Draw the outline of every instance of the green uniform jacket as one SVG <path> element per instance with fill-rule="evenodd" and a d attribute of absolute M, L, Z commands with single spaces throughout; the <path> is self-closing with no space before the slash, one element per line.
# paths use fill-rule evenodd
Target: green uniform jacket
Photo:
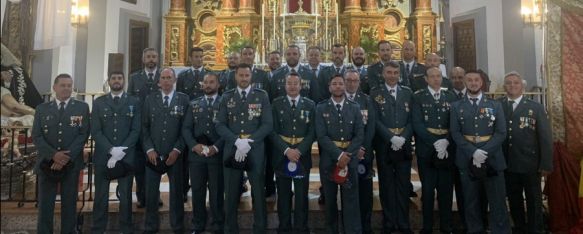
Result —
<path fill-rule="evenodd" d="M 131 74 L 129 80 L 127 91 L 130 96 L 134 96 L 139 98 L 143 106 L 143 103 L 148 95 L 154 92 L 159 90 L 158 84 L 160 76 L 160 70 L 159 67 L 154 75 L 154 82 L 148 82 L 148 75 L 144 69 L 138 71 Z"/>
<path fill-rule="evenodd" d="M 141 129 L 141 105 L 137 97 L 129 96 L 124 92 L 120 99 L 118 104 L 116 105 L 110 93 L 96 99 L 93 103 L 93 109 L 91 115 L 91 134 L 95 142 L 94 164 L 98 166 L 105 166 L 110 157 L 109 153 L 112 147 L 122 146 L 128 148 L 124 151 L 126 154 L 122 160 L 129 165 L 134 165 L 134 156 L 136 148 L 136 144 L 139 138 Z"/>
<path fill-rule="evenodd" d="M 316 101 L 320 100 L 320 89 L 315 76 L 309 69 L 303 66 L 299 66 L 297 73 L 299 73 L 301 78 L 301 89 L 300 94 L 301 96 L 310 98 L 312 100 Z M 271 92 L 270 96 L 272 100 L 278 97 L 286 96 L 285 85 L 287 75 L 291 72 L 288 66 L 285 66 L 280 68 L 275 71 L 271 81 Z"/>
<path fill-rule="evenodd" d="M 528 99 L 524 95 L 511 116 L 508 104 L 508 99 L 505 97 L 498 99 L 502 104 L 506 118 L 507 128 L 507 137 L 503 145 L 503 148 L 508 166 L 507 170 L 516 173 L 530 173 L 542 170 L 548 171 L 552 171 L 553 167 L 552 134 L 550 124 L 545 109 L 541 104 Z"/>
<path fill-rule="evenodd" d="M 473 154 L 478 148 L 488 152 L 487 164 L 497 171 L 501 171 L 506 169 L 506 165 L 502 149 L 502 144 L 506 137 L 506 126 L 504 114 L 501 104 L 497 101 L 488 98 L 483 95 L 477 108 L 472 107 L 472 103 L 467 96 L 463 99 L 453 103 L 450 115 L 450 133 L 457 146 L 456 157 L 456 165 L 461 169 L 468 169 L 470 162 L 473 158 Z M 476 136 L 491 136 L 491 139 L 487 141 L 476 143 L 471 142 L 465 139 L 463 135 Z"/>
<path fill-rule="evenodd" d="M 176 86 L 176 90 L 190 96 L 188 97 L 192 100 L 199 97 L 204 95 L 202 88 L 202 83 L 206 74 L 211 72 L 207 69 L 203 67 L 202 71 L 195 77 L 192 67 L 182 72 L 178 76 Z"/>
<path fill-rule="evenodd" d="M 146 153 L 148 149 L 153 149 L 160 155 L 167 155 L 175 148 L 179 150 L 184 150 L 184 142 L 181 133 L 181 126 L 189 104 L 189 99 L 188 95 L 175 91 L 174 96 L 170 102 L 169 107 L 165 107 L 163 104 L 163 98 L 161 92 L 154 92 L 147 97 L 144 104 L 142 115 L 142 140 L 143 148 Z"/>
<path fill-rule="evenodd" d="M 315 139 L 314 123 L 315 119 L 315 103 L 311 100 L 305 97 L 301 97 L 296 105 L 295 110 L 292 110 L 290 101 L 286 96 L 276 98 L 273 102 L 273 118 L 274 126 L 271 135 L 274 150 L 272 163 L 275 170 L 282 170 L 285 157 L 284 153 L 287 148 L 296 148 L 300 151 L 301 155 L 300 161 L 305 169 L 309 171 L 312 166 L 311 153 L 311 147 Z M 301 142 L 295 145 L 291 145 L 283 140 L 281 136 L 293 138 L 304 138 Z"/>
<path fill-rule="evenodd" d="M 372 172 L 371 168 L 374 156 L 373 151 L 372 144 L 373 140 L 376 130 L 376 115 L 374 105 L 372 100 L 369 96 L 362 92 L 357 92 L 354 98 L 354 101 L 359 104 L 359 105 L 363 119 L 364 129 L 364 137 L 363 146 L 366 151 L 364 162 L 367 166 L 369 172 Z"/>
<path fill-rule="evenodd" d="M 192 152 L 192 148 L 200 143 L 196 139 L 201 136 L 206 136 L 209 141 L 221 152 L 224 145 L 224 141 L 218 134 L 215 128 L 216 119 L 218 112 L 221 99 L 219 95 L 213 102 L 212 106 L 208 106 L 208 101 L 202 96 L 192 101 L 188 107 L 182 128 L 182 133 L 185 143 L 188 147 L 189 155 L 189 161 L 192 162 L 196 161 L 205 162 L 214 162 L 219 163 L 221 162 L 220 157 L 203 157 Z"/>
<path fill-rule="evenodd" d="M 329 99 L 331 96 L 329 89 L 329 82 L 333 76 L 337 74 L 337 73 L 343 75 L 346 70 L 347 67 L 343 65 L 339 72 L 337 72 L 336 67 L 333 65 L 329 66 L 321 67 L 318 78 L 321 91 L 320 98 L 323 100 Z"/>
<path fill-rule="evenodd" d="M 74 164 L 74 169 L 81 169 L 83 166 L 83 149 L 90 132 L 89 109 L 88 105 L 84 102 L 75 100 L 71 98 L 66 106 L 63 115 L 59 117 L 59 110 L 56 101 L 52 101 L 47 103 L 43 103 L 37 106 L 34 121 L 32 132 L 33 140 L 39 154 L 37 160 L 35 168 L 37 172 L 40 168 L 40 163 L 44 160 L 50 160 L 57 151 L 69 150 L 70 162 Z"/>
<path fill-rule="evenodd" d="M 267 72 L 261 69 L 254 67 L 253 66 L 252 75 L 252 88 L 263 89 L 261 90 L 267 91 L 268 97 L 271 91 L 270 88 L 270 83 Z M 227 88 L 226 90 L 236 89 L 237 85 L 235 78 L 236 72 L 232 70 L 231 74 L 228 75 Z"/>
<path fill-rule="evenodd" d="M 320 164 L 320 168 L 326 176 L 337 162 L 339 157 L 342 152 L 352 153 L 351 158 L 356 159 L 357 154 L 363 143 L 364 139 L 364 131 L 363 118 L 358 104 L 346 98 L 343 105 L 341 114 L 342 118 L 339 117 L 338 111 L 331 99 L 324 100 L 317 105 L 316 110 L 316 132 L 318 142 L 321 148 Z M 350 143 L 346 149 L 341 149 L 335 145 L 334 141 L 349 141 Z M 358 164 L 358 160 L 351 160 L 349 164 L 349 168 L 356 169 Z"/>
<path fill-rule="evenodd" d="M 422 89 L 428 85 L 426 83 L 424 87 L 423 84 L 417 84 L 416 81 L 420 80 L 424 81 L 424 79 L 426 72 L 426 67 L 422 64 L 417 63 L 417 61 L 414 61 L 414 63 L 408 74 L 406 71 L 406 65 L 403 61 L 399 61 L 400 69 L 400 75 L 401 77 L 399 83 L 404 86 L 406 86 L 410 88 L 414 91 L 418 89 Z"/>
<path fill-rule="evenodd" d="M 406 139 L 406 143 L 402 146 L 409 154 L 411 151 L 411 138 L 413 134 L 413 127 L 411 122 L 412 92 L 408 87 L 397 85 L 397 96 L 396 100 L 391 96 L 384 82 L 382 85 L 372 90 L 370 97 L 374 102 L 376 117 L 376 132 L 382 143 L 378 147 L 379 151 L 385 154 L 391 145 L 391 138 L 396 135 L 388 129 L 391 128 L 402 128 L 404 129 L 400 135 Z"/>

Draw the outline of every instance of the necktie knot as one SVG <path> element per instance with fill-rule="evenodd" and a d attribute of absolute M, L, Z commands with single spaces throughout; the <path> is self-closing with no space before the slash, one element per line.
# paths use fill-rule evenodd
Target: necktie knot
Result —
<path fill-rule="evenodd" d="M 293 68 L 289 71 L 292 73 L 296 73 L 297 72 L 295 68 Z"/>
<path fill-rule="evenodd" d="M 153 79 L 154 73 L 150 72 L 149 71 L 148 76 L 149 81 L 153 81 Z"/>
<path fill-rule="evenodd" d="M 292 104 L 291 108 L 292 106 L 292 109 L 296 109 L 296 101 L 297 100 L 293 99 L 291 100 Z"/>
<path fill-rule="evenodd" d="M 341 112 L 341 110 L 342 106 L 340 104 L 336 104 L 336 107 L 339 113 Z"/>
<path fill-rule="evenodd" d="M 212 104 L 214 100 L 214 98 L 212 97 L 208 97 L 207 99 L 208 105 L 212 105 Z"/>
<path fill-rule="evenodd" d="M 246 101 L 246 98 L 247 92 L 243 90 L 241 93 L 241 99 L 244 101 Z"/>
<path fill-rule="evenodd" d="M 440 94 L 438 93 L 434 93 L 433 95 L 435 99 L 439 99 Z"/>
<path fill-rule="evenodd" d="M 336 69 L 336 73 L 338 73 L 339 75 L 340 71 L 340 68 L 337 67 Z"/>
<path fill-rule="evenodd" d="M 410 71 L 410 64 L 406 64 L 406 72 L 409 73 Z"/>
<path fill-rule="evenodd" d="M 474 106 L 478 106 L 477 105 L 478 98 L 470 98 L 471 102 L 472 100 L 472 105 Z"/>
<path fill-rule="evenodd" d="M 115 96 L 113 99 L 114 103 L 116 104 L 120 103 L 119 102 L 120 97 L 119 96 Z"/>
<path fill-rule="evenodd" d="M 164 106 L 167 107 L 169 106 L 169 96 L 164 96 Z"/>
<path fill-rule="evenodd" d="M 59 110 L 63 111 L 65 107 L 66 103 L 64 102 L 60 102 L 59 107 L 60 105 Z"/>
<path fill-rule="evenodd" d="M 194 69 L 194 76 L 197 77 L 199 76 L 200 72 L 198 69 Z"/>

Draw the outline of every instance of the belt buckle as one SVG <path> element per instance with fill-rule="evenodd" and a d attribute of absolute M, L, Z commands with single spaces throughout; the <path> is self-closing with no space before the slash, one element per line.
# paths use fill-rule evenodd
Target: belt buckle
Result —
<path fill-rule="evenodd" d="M 481 142 L 480 139 L 481 141 L 480 137 L 481 136 L 475 136 L 474 139 L 475 144 L 476 143 L 480 143 Z"/>

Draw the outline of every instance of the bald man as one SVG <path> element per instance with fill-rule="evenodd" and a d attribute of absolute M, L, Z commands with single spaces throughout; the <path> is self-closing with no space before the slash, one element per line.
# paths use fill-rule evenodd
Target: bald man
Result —
<path fill-rule="evenodd" d="M 400 69 L 401 69 L 400 73 L 401 77 L 399 82 L 401 85 L 410 87 L 414 79 L 424 79 L 426 67 L 422 64 L 419 64 L 415 58 L 416 51 L 416 47 L 413 41 L 408 40 L 403 43 L 402 52 L 402 61 L 399 61 Z"/>
<path fill-rule="evenodd" d="M 426 69 L 428 69 L 432 67 L 437 67 L 438 69 L 441 63 L 441 57 L 435 53 L 430 53 L 426 55 L 425 60 L 425 64 Z M 411 80 L 411 84 L 410 88 L 414 91 L 418 91 L 417 90 L 426 88 L 427 86 L 426 78 L 427 74 L 425 72 L 424 76 L 420 77 L 415 77 Z M 441 87 L 451 89 L 451 84 L 450 80 L 445 77 L 442 77 L 442 82 Z"/>
<path fill-rule="evenodd" d="M 453 89 L 452 90 L 458 99 L 458 100 L 463 98 L 466 93 L 466 88 L 464 83 L 463 80 L 465 74 L 465 70 L 463 68 L 459 67 L 455 67 L 451 70 L 450 75 L 450 80 L 452 84 Z"/>

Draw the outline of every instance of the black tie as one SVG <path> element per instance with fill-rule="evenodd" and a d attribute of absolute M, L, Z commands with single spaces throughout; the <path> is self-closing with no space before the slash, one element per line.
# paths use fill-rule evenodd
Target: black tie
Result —
<path fill-rule="evenodd" d="M 292 110 L 295 110 L 296 108 L 296 100 L 294 99 L 290 100 L 292 101 L 292 107 L 291 105 Z"/>
<path fill-rule="evenodd" d="M 316 68 L 312 68 L 313 73 L 316 74 L 317 74 L 318 69 Z"/>
<path fill-rule="evenodd" d="M 208 97 L 207 100 L 209 106 L 211 106 L 213 102 L 213 97 Z"/>
<path fill-rule="evenodd" d="M 66 103 L 64 102 L 60 102 L 59 112 L 59 116 L 62 116 L 64 114 L 65 106 Z"/>
<path fill-rule="evenodd" d="M 354 100 L 354 95 L 352 94 L 350 94 L 349 97 L 350 100 Z"/>
<path fill-rule="evenodd" d="M 340 68 L 336 68 L 336 73 L 339 74 L 340 74 Z"/>
<path fill-rule="evenodd" d="M 463 97 L 463 92 L 459 92 L 458 95 L 459 99 L 462 99 Z"/>
<path fill-rule="evenodd" d="M 119 102 L 120 97 L 118 96 L 117 96 L 113 98 L 114 104 L 116 104 L 116 106 Z"/>
<path fill-rule="evenodd" d="M 508 106 L 509 116 L 512 117 L 513 113 L 514 110 L 513 105 L 515 102 L 514 100 L 509 100 L 508 102 Z"/>
<path fill-rule="evenodd" d="M 437 100 L 439 100 L 439 93 L 435 93 L 434 95 L 434 99 Z"/>
<path fill-rule="evenodd" d="M 408 76 L 409 76 L 410 70 L 410 65 L 408 64 L 406 64 L 406 73 L 404 73 Z"/>
<path fill-rule="evenodd" d="M 154 80 L 153 76 L 154 78 L 154 73 L 150 72 L 149 74 L 148 72 L 148 81 L 153 82 Z"/>
<path fill-rule="evenodd" d="M 246 93 L 247 95 L 246 91 L 242 91 L 241 94 L 241 100 L 244 102 L 246 102 Z"/>
<path fill-rule="evenodd" d="M 478 98 L 470 98 L 470 99 L 472 102 L 472 107 L 477 108 L 477 104 Z"/>
<path fill-rule="evenodd" d="M 340 116 L 341 113 L 341 107 L 343 107 L 339 104 L 336 104 L 336 105 L 337 110 Z"/>
<path fill-rule="evenodd" d="M 169 96 L 164 96 L 164 102 L 163 103 L 164 107 L 168 107 L 169 105 Z"/>
<path fill-rule="evenodd" d="M 195 80 L 197 80 L 199 76 L 200 72 L 197 68 L 195 71 L 194 69 L 194 76 Z"/>
<path fill-rule="evenodd" d="M 296 68 L 292 68 L 290 71 L 290 73 L 297 73 L 295 69 Z"/>
<path fill-rule="evenodd" d="M 394 89 L 390 89 L 389 93 L 393 100 L 396 100 L 395 90 Z"/>

